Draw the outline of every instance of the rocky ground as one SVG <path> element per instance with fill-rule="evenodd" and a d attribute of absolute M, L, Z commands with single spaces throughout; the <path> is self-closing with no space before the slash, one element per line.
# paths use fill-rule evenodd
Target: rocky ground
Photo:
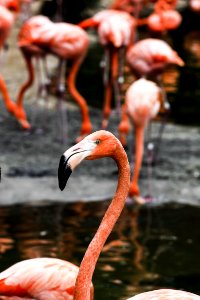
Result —
<path fill-rule="evenodd" d="M 0 186 L 0 204 L 9 204 L 30 201 L 41 201 L 45 200 L 62 201 L 90 200 L 107 199 L 111 197 L 116 187 L 117 175 L 117 170 L 114 162 L 110 159 L 104 159 L 96 161 L 85 162 L 79 168 L 75 170 L 70 179 L 67 189 L 63 192 L 59 192 L 57 181 L 57 170 L 60 157 L 67 147 L 72 145 L 80 129 L 79 111 L 71 104 L 68 110 L 68 136 L 63 144 L 60 140 L 61 135 L 56 121 L 58 116 L 55 110 L 48 111 L 48 122 L 47 120 L 44 127 L 44 111 L 31 104 L 27 106 L 27 111 L 29 116 L 36 114 L 35 128 L 33 132 L 29 133 L 21 131 L 13 118 L 4 111 L 1 121 L 0 132 L 1 139 L 0 156 L 0 162 L 2 173 L 2 178 Z M 200 141 L 200 134 L 198 128 L 192 128 L 170 124 L 166 124 L 161 145 L 157 164 L 152 169 L 151 190 L 149 190 L 149 186 L 147 162 L 147 152 L 145 155 L 140 181 L 141 190 L 143 195 L 150 193 L 156 198 L 154 203 L 179 202 L 200 205 L 200 189 L 199 185 L 200 175 L 199 149 Z M 90 112 L 94 130 L 100 129 L 101 111 L 93 108 Z M 129 160 L 132 161 L 133 137 L 130 133 L 128 141 L 128 152 Z M 109 129 L 117 135 L 117 128 L 118 118 L 112 117 Z M 156 138 L 160 123 L 153 124 L 153 140 L 156 145 Z M 42 132 L 38 129 L 43 128 Z"/>

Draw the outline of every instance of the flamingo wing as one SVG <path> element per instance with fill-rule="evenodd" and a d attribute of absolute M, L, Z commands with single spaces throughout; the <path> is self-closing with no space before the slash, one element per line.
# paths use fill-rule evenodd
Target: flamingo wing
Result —
<path fill-rule="evenodd" d="M 33 259 L 25 260 L 14 265 L 1 273 L 0 274 L 0 295 L 7 296 L 11 297 L 11 296 L 41 300 L 72 300 L 74 291 L 75 282 L 78 272 L 78 267 L 68 262 L 57 259 L 51 258 L 37 258 Z"/>

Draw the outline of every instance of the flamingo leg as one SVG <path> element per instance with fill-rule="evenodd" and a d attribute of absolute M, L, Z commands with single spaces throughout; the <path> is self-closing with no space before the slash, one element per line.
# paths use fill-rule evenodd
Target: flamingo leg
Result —
<path fill-rule="evenodd" d="M 107 66 L 104 73 L 104 81 L 105 91 L 104 102 L 103 113 L 102 128 L 105 129 L 107 128 L 108 124 L 108 120 L 110 116 L 111 112 L 111 103 L 112 97 L 113 83 L 114 83 L 113 79 L 115 78 L 116 68 L 117 65 L 115 63 L 113 68 L 113 61 L 115 58 L 113 59 L 113 57 L 112 48 L 108 47 L 106 47 L 105 53 L 107 57 Z"/>
<path fill-rule="evenodd" d="M 130 126 L 129 119 L 127 112 L 127 107 L 126 102 L 122 107 L 121 119 L 118 129 L 119 135 L 119 139 L 123 146 L 124 147 L 126 146 L 127 142 L 127 136 L 130 130 Z"/>
<path fill-rule="evenodd" d="M 48 118 L 49 98 L 49 91 L 50 81 L 48 73 L 46 58 L 46 57 L 43 58 L 39 57 L 37 58 L 36 59 L 36 69 L 38 76 L 35 78 L 37 78 L 37 82 L 36 103 L 41 103 L 42 109 L 43 107 L 42 117 L 42 121 L 41 128 L 36 131 L 39 132 L 43 133 L 43 129 L 44 130 L 46 125 L 48 122 Z M 35 122 L 36 116 L 36 114 L 34 114 L 34 120 L 33 124 L 37 122 Z"/>
<path fill-rule="evenodd" d="M 59 61 L 58 72 L 58 78 L 57 82 L 56 93 L 58 101 L 57 103 L 58 111 L 58 119 L 57 117 L 58 123 L 59 132 L 61 132 L 61 142 L 64 144 L 68 138 L 68 130 L 67 111 L 66 106 L 64 106 L 65 96 L 65 90 L 66 92 L 64 80 L 65 76 L 66 66 L 66 62 L 64 59 L 60 59 Z"/>
<path fill-rule="evenodd" d="M 165 112 L 164 113 L 164 117 L 162 118 L 158 134 L 157 143 L 155 150 L 154 157 L 154 164 L 156 164 L 158 160 L 161 143 L 164 130 L 170 113 L 170 104 L 168 100 L 167 95 L 164 88 L 163 84 L 160 78 L 158 78 L 159 85 L 161 88 L 161 113 Z"/>
<path fill-rule="evenodd" d="M 143 204 L 147 201 L 140 196 L 140 191 L 138 181 L 141 168 L 142 164 L 143 155 L 144 151 L 144 131 L 145 127 L 143 125 L 139 126 L 135 125 L 135 153 L 134 172 L 133 177 L 131 182 L 129 194 L 131 198 L 132 198 L 139 204 Z"/>
<path fill-rule="evenodd" d="M 103 72 L 103 83 L 105 87 L 107 85 L 109 81 L 110 65 L 110 53 L 108 48 L 106 46 L 104 53 L 104 57 L 100 64 L 101 68 L 102 66 Z"/>
<path fill-rule="evenodd" d="M 113 57 L 113 71 L 114 91 L 116 106 L 117 111 L 118 115 L 121 115 L 121 108 L 122 90 L 122 85 L 124 82 L 124 74 L 123 70 L 124 66 L 124 52 L 125 48 L 123 47 L 121 47 L 121 48 L 117 50 L 117 54 Z"/>
<path fill-rule="evenodd" d="M 80 135 L 78 138 L 78 140 L 80 140 L 92 131 L 92 126 L 90 121 L 88 108 L 86 100 L 83 97 L 78 91 L 75 85 L 77 74 L 79 70 L 81 64 L 85 56 L 85 53 L 83 53 L 82 57 L 79 57 L 74 60 L 72 64 L 71 69 L 68 76 L 67 80 L 69 92 L 73 98 L 79 106 L 81 111 L 82 119 L 82 123 Z"/>
<path fill-rule="evenodd" d="M 104 104 L 103 113 L 102 128 L 105 129 L 106 129 L 108 125 L 108 121 L 111 111 L 111 106 L 112 90 L 112 84 L 110 81 L 105 88 L 105 95 Z"/>
<path fill-rule="evenodd" d="M 148 168 L 147 166 L 148 182 L 148 195 L 146 197 L 150 199 L 152 198 L 152 189 L 151 185 L 152 173 L 152 166 L 154 158 L 154 144 L 151 140 L 152 124 L 151 122 L 150 122 L 147 129 L 148 129 L 147 133 L 148 137 L 147 148 L 147 162 Z"/>

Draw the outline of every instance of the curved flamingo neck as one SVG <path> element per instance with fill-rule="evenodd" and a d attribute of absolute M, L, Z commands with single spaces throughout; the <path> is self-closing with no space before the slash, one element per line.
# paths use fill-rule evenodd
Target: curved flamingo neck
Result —
<path fill-rule="evenodd" d="M 27 89 L 31 86 L 34 80 L 34 70 L 33 65 L 31 60 L 31 56 L 30 56 L 26 54 L 22 51 L 22 53 L 24 57 L 28 71 L 28 78 L 26 82 L 22 85 L 18 93 L 17 99 L 16 102 L 18 106 L 23 106 L 24 93 L 25 93 Z"/>
<path fill-rule="evenodd" d="M 106 212 L 100 225 L 87 250 L 81 263 L 75 287 L 75 293 L 74 300 L 90 300 L 90 289 L 93 275 L 96 264 L 102 249 L 116 222 L 119 217 L 124 206 L 127 195 L 129 190 L 130 176 L 130 172 L 129 163 L 125 152 L 119 143 L 120 147 L 116 151 L 116 155 L 117 156 L 113 157 L 116 162 L 118 166 L 119 174 L 118 184 L 116 192 L 113 199 Z"/>
<path fill-rule="evenodd" d="M 14 103 L 11 99 L 6 85 L 5 81 L 2 76 L 0 73 L 0 89 L 3 95 L 3 99 L 6 107 L 9 112 L 12 107 Z"/>
<path fill-rule="evenodd" d="M 139 177 L 142 161 L 143 157 L 144 147 L 144 132 L 145 126 L 143 125 L 141 126 L 135 126 L 135 155 L 134 170 L 134 174 L 131 182 L 130 195 L 133 196 L 135 195 L 139 195 L 138 179 Z"/>
<path fill-rule="evenodd" d="M 71 95 L 77 103 L 79 106 L 81 110 L 82 120 L 82 125 L 81 134 L 83 134 L 90 133 L 92 128 L 89 117 L 88 107 L 85 99 L 81 95 L 78 91 L 75 85 L 77 73 L 79 69 L 83 59 L 85 55 L 84 55 L 80 58 L 75 60 L 72 65 L 68 78 L 68 88 Z"/>

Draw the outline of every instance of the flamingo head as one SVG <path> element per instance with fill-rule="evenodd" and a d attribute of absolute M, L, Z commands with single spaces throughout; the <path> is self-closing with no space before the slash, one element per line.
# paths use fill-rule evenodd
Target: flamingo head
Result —
<path fill-rule="evenodd" d="M 115 159 L 116 152 L 119 147 L 122 149 L 124 149 L 119 141 L 113 134 L 109 132 L 104 130 L 100 130 L 93 133 L 87 136 L 80 142 L 73 146 L 69 149 L 61 156 L 58 171 L 58 177 L 59 187 L 62 191 L 64 189 L 69 178 L 72 172 L 84 159 L 88 160 L 92 160 L 97 159 L 104 157 L 111 157 Z"/>

